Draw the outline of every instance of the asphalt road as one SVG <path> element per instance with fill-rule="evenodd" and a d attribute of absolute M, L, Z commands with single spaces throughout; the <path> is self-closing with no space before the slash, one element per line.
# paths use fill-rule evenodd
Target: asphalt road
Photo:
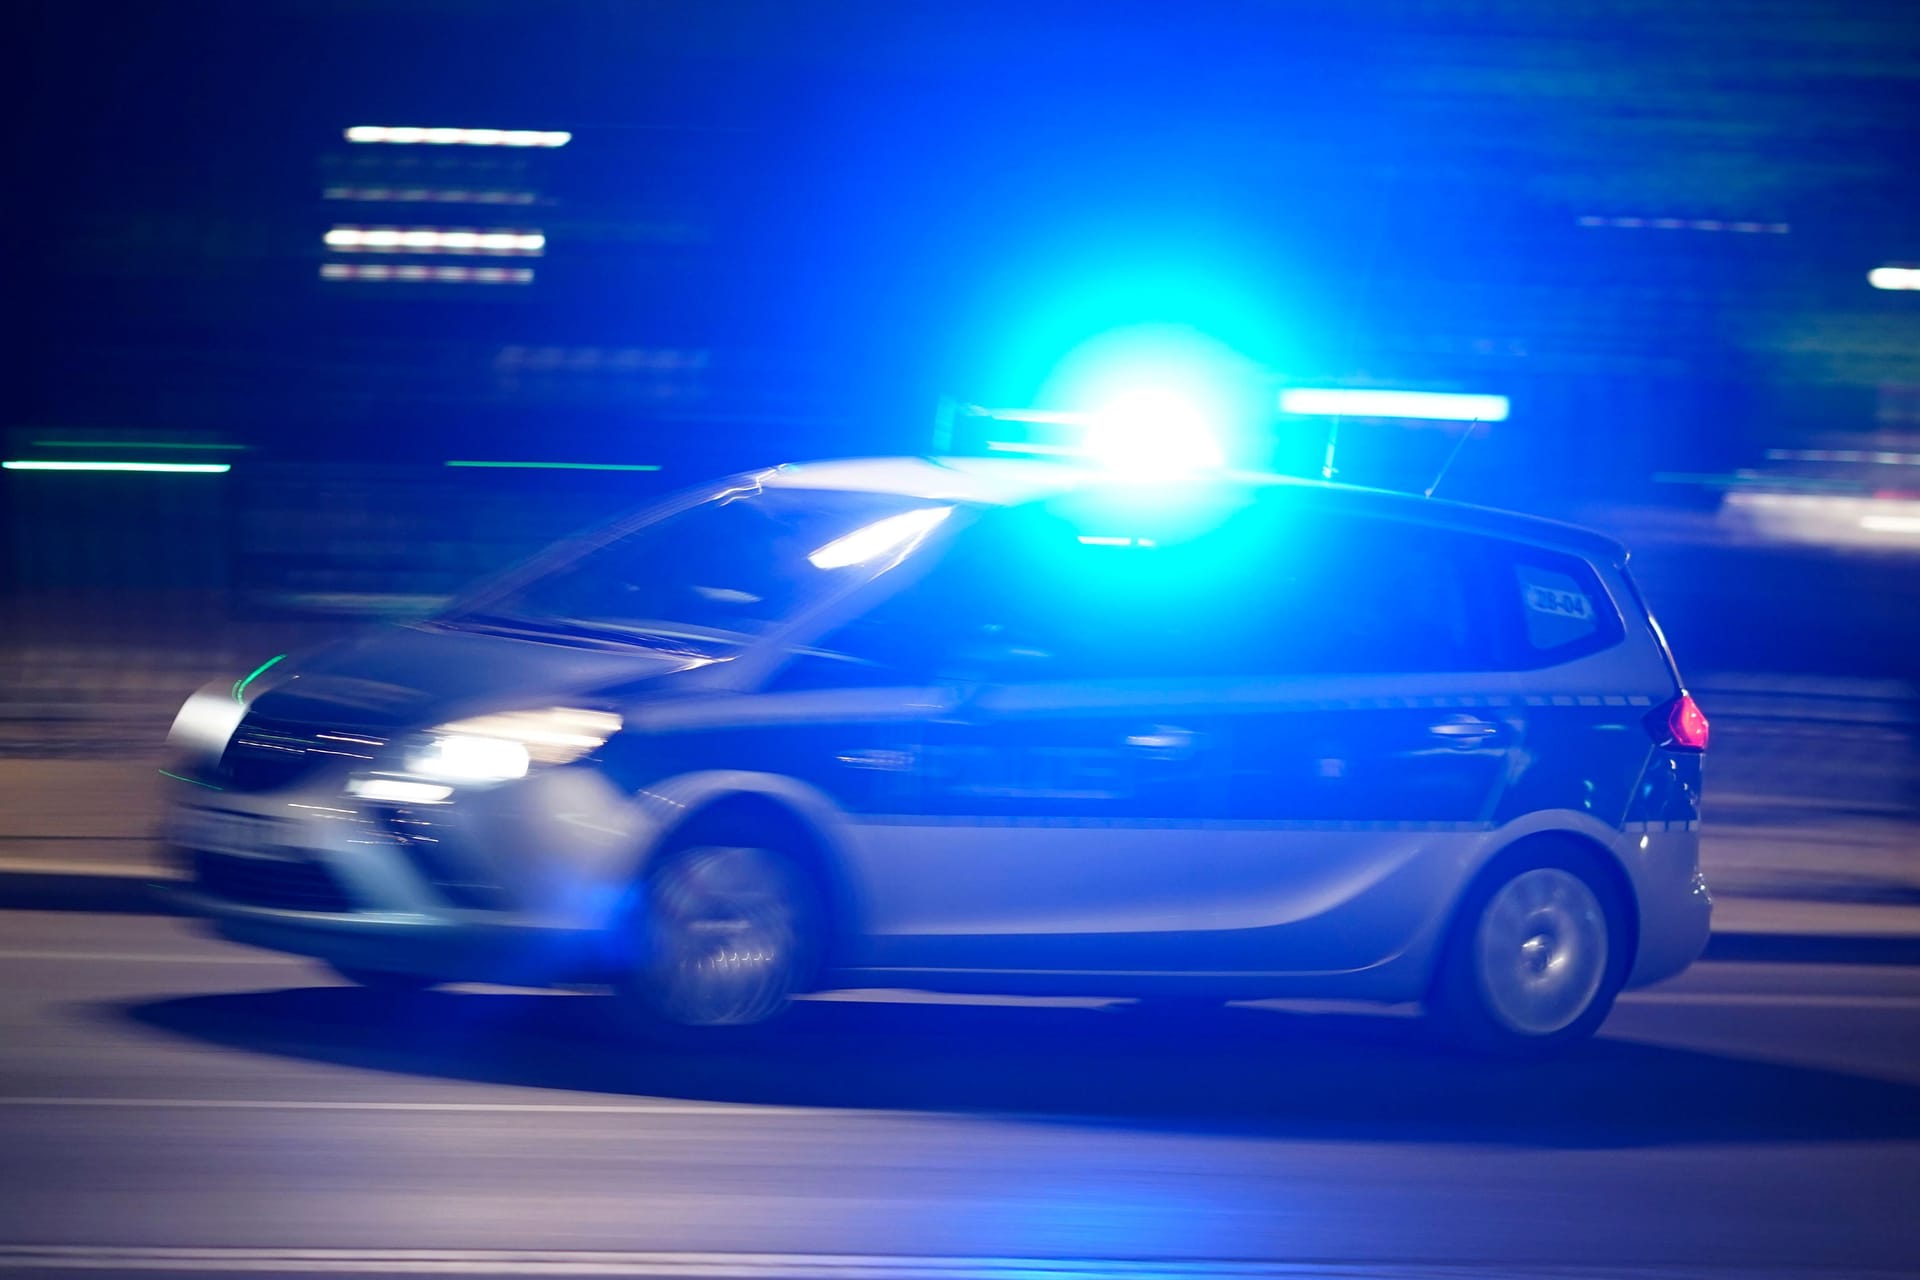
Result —
<path fill-rule="evenodd" d="M 759 1050 L 638 1050 L 606 1032 L 599 999 L 472 988 L 395 1000 L 336 985 L 308 964 L 201 939 L 183 922 L 149 917 L 0 912 L 0 1269 L 19 1274 L 616 1274 L 763 1277 L 1185 1275 L 1543 1276 L 1911 1273 L 1920 1257 L 1920 968 L 1711 964 L 1621 1005 L 1601 1042 L 1568 1061 L 1530 1067 L 1462 1059 L 1429 1045 L 1413 1019 L 1340 1010 L 1252 1009 L 1154 1016 L 1127 1006 L 821 1002 Z"/>

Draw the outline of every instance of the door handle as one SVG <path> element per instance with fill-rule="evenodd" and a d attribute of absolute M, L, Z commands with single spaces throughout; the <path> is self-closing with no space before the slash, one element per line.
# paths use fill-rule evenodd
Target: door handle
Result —
<path fill-rule="evenodd" d="M 1451 745 L 1464 749 L 1480 745 L 1490 744 L 1504 733 L 1504 726 L 1470 716 L 1453 716 L 1429 726 L 1428 730 L 1431 735 Z"/>

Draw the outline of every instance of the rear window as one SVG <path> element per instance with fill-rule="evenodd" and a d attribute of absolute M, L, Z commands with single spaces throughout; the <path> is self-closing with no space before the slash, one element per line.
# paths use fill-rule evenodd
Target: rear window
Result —
<path fill-rule="evenodd" d="M 1577 558 L 1536 549 L 1516 547 L 1509 553 L 1512 559 L 1505 574 L 1504 611 L 1513 619 L 1519 666 L 1533 668 L 1554 665 L 1609 648 L 1620 641 L 1624 634 L 1618 612 L 1592 567 Z"/>

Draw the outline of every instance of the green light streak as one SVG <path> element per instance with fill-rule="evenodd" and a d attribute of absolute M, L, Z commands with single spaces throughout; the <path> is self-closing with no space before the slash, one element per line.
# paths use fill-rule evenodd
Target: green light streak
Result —
<path fill-rule="evenodd" d="M 243 702 L 246 689 L 260 676 L 288 656 L 283 653 L 267 660 L 248 675 L 234 683 L 232 695 L 236 702 Z"/>
<path fill-rule="evenodd" d="M 662 469 L 659 464 L 632 464 L 536 461 L 448 460 L 443 466 L 457 468 L 495 468 L 643 472 L 654 472 Z"/>
<path fill-rule="evenodd" d="M 242 444 L 222 443 L 181 442 L 109 441 L 48 439 L 31 441 L 33 447 L 50 448 L 208 451 L 247 451 L 250 447 Z"/>
<path fill-rule="evenodd" d="M 171 772 L 165 769 L 159 769 L 160 775 L 174 780 L 221 792 L 224 788 L 217 785 L 201 781 Z"/>
<path fill-rule="evenodd" d="M 194 474 L 220 474 L 229 472 L 232 466 L 227 463 L 170 463 L 123 461 L 80 461 L 8 460 L 0 463 L 0 469 L 19 471 L 113 472 L 187 473 Z"/>

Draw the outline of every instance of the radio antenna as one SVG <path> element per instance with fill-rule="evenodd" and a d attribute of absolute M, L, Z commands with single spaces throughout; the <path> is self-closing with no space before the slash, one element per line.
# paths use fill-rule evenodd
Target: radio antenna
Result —
<path fill-rule="evenodd" d="M 1423 497 L 1430 498 L 1434 495 L 1448 470 L 1478 426 L 1481 419 L 1476 417 L 1470 421 L 1441 466 L 1433 481 L 1423 493 Z"/>

